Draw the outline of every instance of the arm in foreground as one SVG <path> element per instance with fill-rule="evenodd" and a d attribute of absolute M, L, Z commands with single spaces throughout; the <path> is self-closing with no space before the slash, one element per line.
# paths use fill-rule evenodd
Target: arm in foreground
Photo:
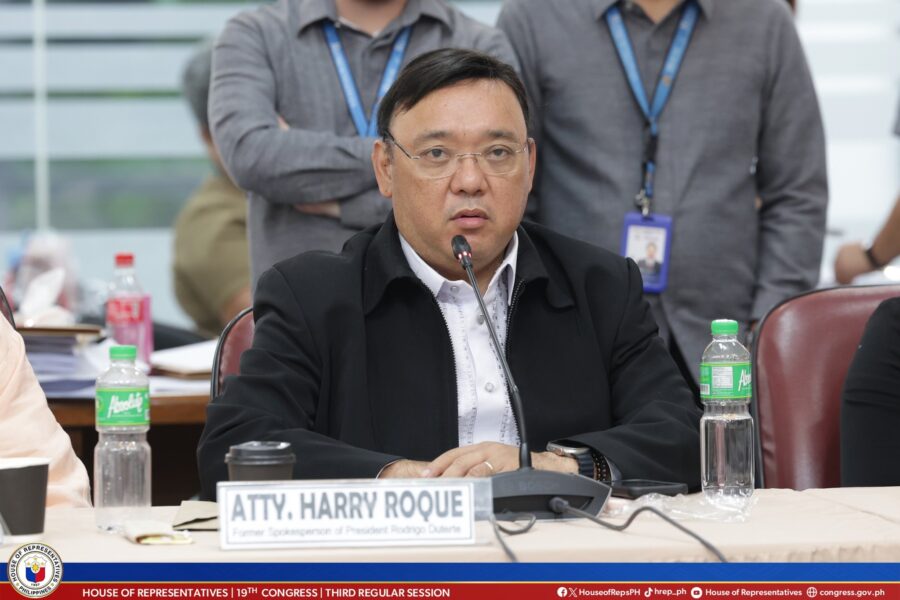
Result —
<path fill-rule="evenodd" d="M 253 344 L 241 357 L 240 375 L 227 379 L 225 391 L 207 407 L 207 421 L 197 451 L 203 498 L 215 499 L 216 482 L 228 480 L 224 458 L 230 446 L 253 440 L 273 440 L 290 442 L 297 459 L 293 475 L 295 479 L 350 478 L 375 478 L 384 466 L 401 458 L 352 446 L 329 436 L 317 419 L 319 412 L 327 408 L 330 398 L 321 398 L 323 360 L 306 320 L 306 316 L 281 272 L 273 267 L 260 278 L 255 292 L 254 313 L 256 321 Z"/>
<path fill-rule="evenodd" d="M 701 414 L 692 394 L 657 332 L 657 326 L 642 295 L 642 281 L 637 266 L 629 259 L 627 263 L 627 298 L 614 341 L 610 373 L 610 394 L 614 425 L 606 430 L 575 435 L 559 442 L 568 445 L 587 446 L 607 458 L 620 472 L 623 478 L 638 478 L 687 483 L 690 488 L 699 488 L 700 470 L 699 421 Z"/>
<path fill-rule="evenodd" d="M 23 339 L 6 320 L 0 317 L 0 457 L 46 457 L 50 459 L 47 496 L 47 506 L 90 507 L 90 491 L 87 471 L 73 451 L 69 437 L 56 420 L 49 408 L 44 394 L 31 367 L 26 358 Z"/>

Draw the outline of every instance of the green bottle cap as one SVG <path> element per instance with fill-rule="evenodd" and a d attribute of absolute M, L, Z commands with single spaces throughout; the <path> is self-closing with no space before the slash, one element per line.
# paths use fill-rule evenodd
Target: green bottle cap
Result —
<path fill-rule="evenodd" d="M 737 321 L 728 319 L 718 319 L 711 322 L 711 331 L 713 335 L 737 335 L 739 329 Z"/>
<path fill-rule="evenodd" d="M 124 345 L 120 346 L 110 346 L 109 355 L 110 360 L 135 360 L 137 355 L 137 348 L 133 345 Z"/>

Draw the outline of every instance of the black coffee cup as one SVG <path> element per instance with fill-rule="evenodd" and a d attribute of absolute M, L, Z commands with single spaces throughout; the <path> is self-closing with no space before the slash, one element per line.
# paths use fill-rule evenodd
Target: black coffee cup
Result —
<path fill-rule="evenodd" d="M 36 536 L 44 533 L 45 510 L 48 480 L 49 458 L 24 458 L 0 458 L 0 515 L 2 519 L 3 533 L 14 538 Z"/>
<path fill-rule="evenodd" d="M 225 457 L 225 461 L 228 466 L 229 480 L 236 481 L 289 480 L 293 478 L 293 466 L 295 462 L 295 456 L 291 450 L 291 444 L 287 442 L 271 441 L 251 441 L 237 445 L 231 446 Z"/>

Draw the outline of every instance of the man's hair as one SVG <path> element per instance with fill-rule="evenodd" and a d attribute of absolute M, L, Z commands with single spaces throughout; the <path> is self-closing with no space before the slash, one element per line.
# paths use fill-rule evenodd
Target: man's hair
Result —
<path fill-rule="evenodd" d="M 194 51 L 186 64 L 182 73 L 182 92 L 187 101 L 198 124 L 202 127 L 209 129 L 208 110 L 208 101 L 210 85 L 213 42 L 207 40 Z"/>
<path fill-rule="evenodd" d="M 398 78 L 383 98 L 378 111 L 378 133 L 383 138 L 387 138 L 389 126 L 394 115 L 412 108 L 428 95 L 434 92 L 463 82 L 477 80 L 492 80 L 506 84 L 514 93 L 522 110 L 527 127 L 529 120 L 529 111 L 526 93 L 522 81 L 511 66 L 486 54 L 470 50 L 451 48 L 445 48 L 426 53 L 411 61 L 401 72 Z"/>

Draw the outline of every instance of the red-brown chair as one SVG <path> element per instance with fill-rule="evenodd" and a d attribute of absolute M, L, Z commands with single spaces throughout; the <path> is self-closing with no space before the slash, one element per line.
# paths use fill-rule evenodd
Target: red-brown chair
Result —
<path fill-rule="evenodd" d="M 214 356 L 211 380 L 211 398 L 215 398 L 225 390 L 225 379 L 230 375 L 235 375 L 239 373 L 240 361 L 241 354 L 252 345 L 255 326 L 252 307 L 244 309 L 233 318 L 224 329 L 219 339 Z"/>
<path fill-rule="evenodd" d="M 757 487 L 804 489 L 840 486 L 840 437 L 839 433 L 841 394 L 850 363 L 858 347 L 865 325 L 875 309 L 883 300 L 900 295 L 900 285 L 842 287 L 816 290 L 789 299 L 774 307 L 760 322 L 753 347 L 754 411 L 758 432 L 757 459 L 762 467 Z"/>
<path fill-rule="evenodd" d="M 14 322 L 13 312 L 3 291 L 0 287 L 0 315 L 6 318 L 11 325 L 15 328 L 15 320 Z"/>

